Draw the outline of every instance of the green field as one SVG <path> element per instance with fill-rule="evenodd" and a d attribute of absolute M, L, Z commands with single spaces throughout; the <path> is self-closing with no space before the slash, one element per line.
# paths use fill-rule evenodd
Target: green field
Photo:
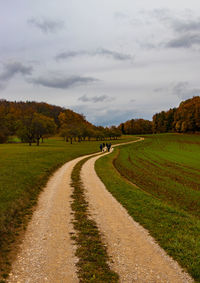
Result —
<path fill-rule="evenodd" d="M 200 282 L 200 135 L 187 135 L 165 134 L 163 135 L 152 135 L 146 136 L 144 141 L 121 147 L 115 150 L 111 155 L 103 157 L 96 162 L 96 169 L 98 174 L 105 184 L 108 189 L 128 211 L 131 216 L 149 230 L 151 234 L 167 252 L 170 255 L 180 263 L 183 268 L 186 268 L 196 281 Z M 131 182 L 138 186 L 131 185 Z"/>
<path fill-rule="evenodd" d="M 71 144 L 65 142 L 59 138 L 53 138 L 47 140 L 38 147 L 34 145 L 30 147 L 26 144 L 1 144 L 0 147 L 0 274 L 4 273 L 3 277 L 7 277 L 7 269 L 9 271 L 10 259 L 13 243 L 21 228 L 26 225 L 26 219 L 28 215 L 32 213 L 32 208 L 36 202 L 39 193 L 53 171 L 64 163 L 79 156 L 99 151 L 99 141 L 84 142 Z M 112 144 L 127 141 L 134 138 L 132 137 L 126 137 L 119 140 L 111 141 Z"/>

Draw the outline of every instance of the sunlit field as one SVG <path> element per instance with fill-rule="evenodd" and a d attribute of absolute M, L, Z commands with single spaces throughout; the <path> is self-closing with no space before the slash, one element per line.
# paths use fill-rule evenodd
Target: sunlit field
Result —
<path fill-rule="evenodd" d="M 96 168 L 99 175 L 109 190 L 126 208 L 131 216 L 149 230 L 151 234 L 170 255 L 174 258 L 198 281 L 200 281 L 200 175 L 200 135 L 195 135 L 163 134 L 165 135 L 152 135 L 146 136 L 144 141 L 129 145 L 124 146 L 116 149 L 112 155 L 103 157 L 97 161 Z M 130 184 L 132 183 L 136 184 L 136 186 Z"/>

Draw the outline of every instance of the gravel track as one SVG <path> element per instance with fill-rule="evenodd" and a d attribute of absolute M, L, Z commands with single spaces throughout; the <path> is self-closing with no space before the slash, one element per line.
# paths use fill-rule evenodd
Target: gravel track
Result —
<path fill-rule="evenodd" d="M 68 162 L 55 172 L 40 195 L 36 209 L 28 226 L 18 255 L 12 266 L 12 270 L 7 281 L 7 282 L 26 283 L 74 283 L 79 282 L 77 275 L 76 264 L 78 259 L 74 256 L 76 247 L 73 244 L 69 234 L 73 232 L 71 209 L 70 205 L 72 189 L 71 184 L 71 174 L 74 167 L 78 162 L 86 157 L 84 156 Z M 96 174 L 94 167 L 94 163 L 100 156 L 92 158 L 84 164 L 81 174 L 89 204 L 90 211 L 92 218 L 96 221 L 105 242 L 108 248 L 108 252 L 112 259 L 111 267 L 120 275 L 120 282 L 143 282 L 148 283 L 159 282 L 193 282 L 189 275 L 183 272 L 177 263 L 172 260 L 154 241 L 149 235 L 147 231 L 143 228 L 131 218 L 123 207 L 117 202 L 107 190 Z M 94 156 L 94 153 L 88 156 Z"/>
<path fill-rule="evenodd" d="M 46 186 L 39 196 L 38 204 L 26 231 L 25 236 L 20 248 L 20 251 L 15 261 L 12 266 L 12 270 L 8 279 L 7 282 L 28 283 L 65 283 L 74 283 L 79 282 L 77 277 L 75 264 L 77 260 L 74 255 L 75 247 L 70 237 L 70 233 L 73 232 L 71 209 L 70 205 L 72 189 L 70 185 L 71 181 L 71 173 L 75 164 L 86 156 L 68 162 L 55 172 L 49 180 Z"/>

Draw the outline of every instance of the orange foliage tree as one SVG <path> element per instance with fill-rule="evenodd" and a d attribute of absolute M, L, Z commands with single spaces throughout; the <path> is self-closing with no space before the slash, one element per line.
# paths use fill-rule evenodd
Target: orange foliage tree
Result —
<path fill-rule="evenodd" d="M 199 132 L 200 130 L 200 96 L 197 96 L 192 98 L 185 101 L 181 102 L 178 108 L 171 109 L 167 111 L 163 111 L 154 115 L 153 118 L 153 130 L 155 133 L 170 132 L 180 132 L 184 133 L 189 132 Z"/>

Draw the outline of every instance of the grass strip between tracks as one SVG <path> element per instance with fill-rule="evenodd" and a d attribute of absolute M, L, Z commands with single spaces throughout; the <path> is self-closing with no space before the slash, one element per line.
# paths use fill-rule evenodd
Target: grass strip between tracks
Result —
<path fill-rule="evenodd" d="M 106 247 L 101 240 L 101 236 L 95 221 L 91 219 L 88 209 L 88 203 L 85 197 L 83 184 L 80 175 L 81 169 L 83 165 L 89 158 L 86 158 L 79 162 L 74 168 L 72 174 L 72 185 L 74 189 L 72 196 L 73 201 L 71 205 L 74 215 L 74 219 L 73 223 L 75 231 L 75 235 L 72 237 L 75 242 L 77 246 L 76 255 L 79 259 L 77 266 L 79 271 L 78 275 L 81 282 L 118 282 L 118 275 L 110 269 L 109 264 L 108 266 L 109 257 L 107 253 Z"/>

